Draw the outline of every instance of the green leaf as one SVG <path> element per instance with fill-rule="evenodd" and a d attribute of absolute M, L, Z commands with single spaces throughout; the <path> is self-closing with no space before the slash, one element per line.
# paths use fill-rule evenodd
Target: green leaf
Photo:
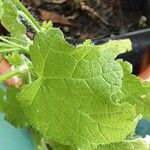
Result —
<path fill-rule="evenodd" d="M 97 147 L 97 145 L 104 143 L 107 144 L 114 142 L 118 142 L 122 140 L 133 131 L 136 125 L 135 115 L 135 111 L 133 106 L 126 103 L 120 105 L 118 104 L 113 104 L 111 100 L 111 96 L 117 93 L 122 86 L 123 71 L 121 65 L 116 61 L 115 61 L 111 52 L 103 47 L 95 46 L 89 43 L 81 45 L 76 48 L 67 43 L 62 36 L 62 33 L 57 29 L 51 28 L 49 31 L 41 32 L 35 36 L 33 45 L 30 47 L 31 57 L 35 71 L 38 77 L 38 79 L 23 89 L 18 96 L 19 102 L 20 102 L 25 114 L 33 128 L 34 128 L 44 135 L 47 139 L 56 141 L 61 144 L 68 145 L 75 149 L 83 149 L 90 150 Z"/>
<path fill-rule="evenodd" d="M 26 34 L 26 29 L 24 25 L 20 22 L 20 18 L 18 17 L 17 10 L 16 6 L 9 0 L 3 0 L 3 14 L 1 18 L 1 22 L 4 27 L 9 31 L 12 37 L 21 38 L 19 37 L 23 38 L 21 37 Z"/>
<path fill-rule="evenodd" d="M 120 100 L 120 102 L 128 102 L 136 107 L 136 110 L 137 114 L 141 114 L 146 118 L 150 118 L 150 84 L 146 83 L 139 78 L 134 75 L 131 74 L 132 70 L 132 66 L 128 62 L 124 62 L 120 60 L 119 59 L 120 64 L 121 64 L 124 71 L 124 74 L 122 87 L 119 93 L 113 97 L 115 101 L 116 100 Z"/>
<path fill-rule="evenodd" d="M 15 126 L 18 127 L 27 127 L 28 124 L 25 116 L 24 115 L 22 108 L 21 109 L 20 104 L 18 100 L 17 102 L 16 95 L 18 92 L 19 91 L 15 88 L 11 87 L 12 88 L 8 88 L 7 91 L 6 96 L 5 94 L 5 99 L 1 99 L 0 101 L 0 105 L 2 108 L 2 112 L 5 113 L 5 119 Z"/>
<path fill-rule="evenodd" d="M 35 150 L 48 150 L 46 143 L 47 142 L 41 134 L 38 134 L 40 133 L 33 129 L 30 129 L 30 133 L 32 136 L 34 142 Z"/>
<path fill-rule="evenodd" d="M 9 64 L 16 66 L 23 64 L 23 59 L 22 61 L 21 55 L 20 55 L 16 52 L 14 52 L 10 54 L 9 53 L 7 57 L 4 57 L 8 60 Z"/>
<path fill-rule="evenodd" d="M 3 4 L 1 0 L 0 1 L 0 20 L 3 15 L 4 10 L 3 9 Z"/>
<path fill-rule="evenodd" d="M 39 145 L 38 144 L 36 148 L 38 149 L 36 150 L 48 150 L 48 149 L 45 142 L 44 138 L 41 138 Z"/>
<path fill-rule="evenodd" d="M 3 106 L 2 108 L 3 101 L 7 100 L 6 99 L 6 90 L 4 86 L 2 85 L 0 85 L 0 112 L 3 112 Z"/>
<path fill-rule="evenodd" d="M 98 46 L 102 49 L 107 50 L 111 53 L 112 53 L 112 54 L 114 58 L 118 56 L 118 55 L 126 52 L 132 50 L 132 44 L 130 40 L 128 39 L 124 40 L 118 40 L 120 41 L 116 40 L 111 41 L 111 40 L 103 45 L 106 45 L 104 46 L 102 45 Z"/>
<path fill-rule="evenodd" d="M 134 140 L 129 140 L 118 143 L 115 143 L 107 145 L 101 145 L 95 150 L 149 150 L 150 148 L 149 143 L 148 143 L 141 139 L 138 139 Z"/>
<path fill-rule="evenodd" d="M 53 150 L 72 150 L 75 149 L 70 147 L 70 146 L 63 145 L 53 141 L 54 142 L 50 141 L 52 142 L 49 142 L 50 148 L 51 146 Z"/>

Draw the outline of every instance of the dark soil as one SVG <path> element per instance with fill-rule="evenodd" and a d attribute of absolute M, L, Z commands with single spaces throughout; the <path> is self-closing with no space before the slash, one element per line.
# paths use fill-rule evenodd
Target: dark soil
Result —
<path fill-rule="evenodd" d="M 22 0 L 22 1 L 36 17 L 39 21 L 48 20 L 52 20 L 54 25 L 55 26 L 60 28 L 64 33 L 67 40 L 73 41 L 79 39 L 83 40 L 86 39 L 91 39 L 99 37 L 104 37 L 109 36 L 113 34 L 120 34 L 148 27 L 149 26 L 148 7 L 147 7 L 149 3 L 148 0 Z"/>
<path fill-rule="evenodd" d="M 65 38 L 69 41 L 73 43 L 81 41 L 87 39 L 99 39 L 112 36 L 113 35 L 118 35 L 141 29 L 150 27 L 150 0 L 22 0 L 22 2 L 30 11 L 36 18 L 40 22 L 47 20 L 47 21 L 52 20 L 55 27 L 59 27 L 63 32 L 65 34 Z M 123 55 L 123 59 L 124 58 L 133 64 L 134 69 L 133 74 L 139 74 L 139 69 L 141 65 L 141 60 L 145 60 L 144 55 L 145 48 L 140 47 L 144 46 L 143 41 L 149 40 L 149 32 L 148 37 L 144 35 L 139 38 L 135 37 L 133 41 L 133 47 L 136 51 L 126 56 Z M 0 26 L 0 34 L 7 35 L 8 33 L 4 28 Z M 32 37 L 35 33 L 29 28 L 28 35 Z M 150 65 L 150 59 L 146 59 L 147 61 L 143 64 Z M 139 51 L 139 49 L 143 50 L 143 52 Z M 136 46 L 140 44 L 142 46 Z M 149 55 L 149 51 L 146 53 Z M 129 38 L 133 37 L 126 37 Z"/>

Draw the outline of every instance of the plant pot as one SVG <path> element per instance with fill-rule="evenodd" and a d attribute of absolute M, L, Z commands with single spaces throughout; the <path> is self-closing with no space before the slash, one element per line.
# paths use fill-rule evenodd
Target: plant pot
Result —
<path fill-rule="evenodd" d="M 6 121 L 4 119 L 4 114 L 0 114 L 0 149 L 3 150 L 34 150 L 34 146 L 33 141 L 31 136 L 27 130 L 28 129 L 24 129 L 16 128 Z"/>

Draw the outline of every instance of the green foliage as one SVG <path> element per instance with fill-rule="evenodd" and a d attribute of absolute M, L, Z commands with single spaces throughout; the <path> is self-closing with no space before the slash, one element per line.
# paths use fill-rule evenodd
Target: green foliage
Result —
<path fill-rule="evenodd" d="M 118 61 L 122 66 L 124 72 L 124 76 L 122 80 L 123 83 L 120 92 L 118 92 L 118 94 L 114 96 L 114 99 L 120 100 L 120 102 L 128 102 L 136 107 L 136 110 L 137 114 L 141 114 L 146 118 L 150 118 L 150 113 L 149 109 L 150 103 L 150 84 L 148 83 L 146 83 L 134 75 L 131 74 L 132 70 L 132 66 L 127 62 L 124 62 L 120 60 Z"/>
<path fill-rule="evenodd" d="M 36 73 L 38 75 L 38 79 L 22 90 L 18 97 L 23 109 L 25 109 L 25 114 L 32 126 L 43 134 L 48 140 L 53 139 L 56 141 L 65 145 L 70 145 L 73 147 L 91 149 L 102 143 L 108 144 L 114 142 L 122 141 L 126 136 L 132 132 L 135 127 L 136 123 L 134 120 L 136 116 L 134 111 L 134 107 L 126 103 L 121 105 L 111 103 L 111 95 L 115 94 L 121 87 L 121 79 L 123 75 L 121 65 L 115 61 L 113 57 L 109 51 L 94 45 L 85 43 L 76 48 L 67 43 L 58 29 L 51 29 L 46 32 L 41 32 L 36 35 L 34 43 L 30 48 L 32 62 Z"/>
<path fill-rule="evenodd" d="M 44 22 L 41 27 L 18 0 L 0 0 L 0 18 L 3 25 L 10 33 L 10 37 L 0 37 L 0 50 L 6 57 L 10 64 L 14 65 L 16 70 L 0 77 L 0 81 L 4 81 L 9 78 L 17 74 L 21 76 L 23 81 L 23 85 L 17 89 L 12 87 L 8 88 L 7 91 L 0 89 L 0 108 L 1 112 L 5 113 L 5 118 L 15 126 L 25 127 L 29 127 L 37 144 L 37 148 L 45 150 L 47 141 L 54 150 L 96 150 L 107 149 L 140 150 L 148 150 L 147 146 L 141 139 L 129 141 L 125 140 L 134 134 L 136 125 L 141 114 L 145 117 L 150 118 L 149 105 L 150 92 L 149 91 L 150 85 L 142 81 L 138 78 L 131 74 L 132 68 L 130 64 L 116 59 L 117 55 L 125 52 L 131 50 L 131 42 L 128 40 L 122 40 L 110 41 L 104 44 L 95 46 L 89 39 L 80 45 L 76 46 L 71 45 L 64 39 L 63 34 L 59 29 L 53 28 L 51 23 Z M 31 24 L 37 33 L 32 41 L 25 36 L 26 32 L 25 26 L 21 23 L 20 18 L 26 17 L 27 21 Z M 37 135 L 34 131 L 38 133 Z"/>
<path fill-rule="evenodd" d="M 12 1 L 8 0 L 0 0 L 0 22 L 10 34 L 11 36 L 12 37 L 6 36 L 7 37 L 0 36 L 0 52 L 6 53 L 11 52 L 23 52 L 21 51 L 28 53 L 28 48 L 30 44 L 29 40 L 26 35 L 26 28 L 21 22 L 21 18 L 19 14 L 18 13 L 18 9 Z"/>
<path fill-rule="evenodd" d="M 108 42 L 104 44 L 98 46 L 102 49 L 105 50 L 106 50 L 110 52 L 115 59 L 118 55 L 126 52 L 132 50 L 132 44 L 130 40 L 128 39 L 124 40 L 118 40 L 120 41 L 116 40 L 111 41 L 111 40 Z"/>
<path fill-rule="evenodd" d="M 1 0 L 0 1 L 0 20 L 3 14 L 3 4 Z"/>
<path fill-rule="evenodd" d="M 1 112 L 4 112 L 5 114 L 5 119 L 14 125 L 14 126 L 19 127 L 26 127 L 28 124 L 25 116 L 24 115 L 23 111 L 19 102 L 16 98 L 16 95 L 19 91 L 17 89 L 13 88 L 8 88 L 6 93 L 5 95 L 3 91 L 3 98 L 1 98 L 0 104 L 2 108 Z"/>
<path fill-rule="evenodd" d="M 9 0 L 0 0 L 0 5 L 3 1 L 3 10 L 2 12 L 0 11 L 1 21 L 2 25 L 9 31 L 12 37 L 15 37 L 19 39 L 19 38 L 23 38 L 21 37 L 26 34 L 26 30 L 25 26 L 21 23 L 18 15 L 17 10 L 14 4 Z M 2 13 L 3 11 L 3 15 Z"/>
<path fill-rule="evenodd" d="M 9 54 L 8 55 L 6 58 L 8 60 L 9 64 L 16 66 L 18 66 L 22 64 L 23 64 L 23 59 L 22 61 L 21 55 L 20 55 L 16 52 Z"/>
<path fill-rule="evenodd" d="M 138 140 L 124 141 L 119 143 L 115 143 L 108 145 L 103 145 L 99 146 L 96 150 L 148 150 L 150 149 L 150 145 L 149 145 L 150 143 L 147 142 L 140 139 L 136 139 Z"/>

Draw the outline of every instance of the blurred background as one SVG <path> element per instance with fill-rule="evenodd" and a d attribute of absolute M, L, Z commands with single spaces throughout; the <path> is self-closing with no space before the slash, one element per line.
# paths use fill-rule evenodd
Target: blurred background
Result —
<path fill-rule="evenodd" d="M 125 33 L 136 30 L 146 28 L 150 25 L 149 10 L 149 0 L 131 0 L 133 1 L 127 0 L 86 0 L 22 0 L 22 3 L 28 7 L 32 13 L 39 21 L 50 20 L 53 22 L 54 26 L 60 27 L 63 32 L 68 40 L 74 40 L 79 39 L 83 40 L 89 38 L 91 39 L 99 37 L 103 37 L 108 36 L 114 34 L 120 34 Z"/>

